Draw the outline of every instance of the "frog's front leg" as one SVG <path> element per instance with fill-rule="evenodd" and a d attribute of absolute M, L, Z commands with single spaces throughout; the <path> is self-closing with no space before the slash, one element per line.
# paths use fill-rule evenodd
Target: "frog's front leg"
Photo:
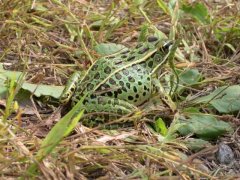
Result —
<path fill-rule="evenodd" d="M 74 72 L 70 77 L 61 95 L 59 100 L 61 104 L 65 104 L 69 102 L 75 91 L 77 87 L 78 82 L 81 80 L 81 73 L 79 72 Z"/>
<path fill-rule="evenodd" d="M 177 108 L 175 103 L 173 101 L 170 95 L 169 96 L 169 92 L 166 91 L 160 82 L 159 79 L 155 78 L 152 79 L 152 84 L 153 94 L 159 94 L 161 96 L 161 100 L 165 102 L 165 104 L 166 104 L 172 109 L 173 113 L 176 109 Z"/>

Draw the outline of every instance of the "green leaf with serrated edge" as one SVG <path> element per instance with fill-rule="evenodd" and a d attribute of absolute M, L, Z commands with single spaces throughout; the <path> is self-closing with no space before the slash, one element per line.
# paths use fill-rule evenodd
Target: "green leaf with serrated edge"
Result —
<path fill-rule="evenodd" d="M 24 84 L 23 82 L 22 89 L 32 92 L 36 97 L 45 96 L 49 96 L 53 97 L 57 99 L 59 98 L 64 88 L 64 86 L 45 85 L 41 84 L 33 84 L 25 82 Z"/>
<path fill-rule="evenodd" d="M 26 90 L 33 94 L 37 97 L 44 96 L 50 96 L 57 99 L 59 98 L 65 86 L 42 85 L 44 84 L 33 84 L 25 82 L 21 84 L 21 89 Z M 20 77 L 23 76 L 23 73 L 18 71 L 10 71 L 0 68 L 0 97 L 4 97 L 7 89 L 6 84 L 7 83 L 5 83 L 7 79 L 15 79 L 16 81 L 17 82 Z M 21 92 L 22 91 L 18 92 L 21 93 Z"/>
<path fill-rule="evenodd" d="M 215 139 L 219 136 L 223 135 L 223 134 L 232 132 L 233 130 L 230 124 L 227 123 L 223 121 L 216 119 L 213 115 L 209 114 L 197 113 L 188 113 L 187 116 L 188 118 L 182 116 L 179 120 L 183 125 L 177 130 L 181 133 L 179 134 L 185 135 L 194 134 L 198 137 L 206 140 Z"/>
<path fill-rule="evenodd" d="M 195 103 L 208 103 L 212 105 L 216 110 L 222 113 L 227 113 L 236 112 L 240 110 L 240 85 L 234 85 L 232 86 L 225 86 L 217 88 L 216 90 L 209 94 L 209 95 L 198 98 L 193 101 Z"/>
<path fill-rule="evenodd" d="M 174 82 L 171 82 L 171 77 L 170 75 L 166 75 L 164 76 L 165 82 L 169 85 L 166 88 L 167 91 L 167 88 L 172 87 L 172 89 L 174 89 L 176 88 L 176 84 L 178 85 L 177 90 L 177 91 L 180 95 L 187 87 L 197 84 L 202 77 L 202 76 L 198 71 L 197 69 L 185 69 L 184 71 L 177 69 L 176 68 L 176 73 L 179 80 L 179 83 L 177 83 L 177 80 L 174 80 Z"/>
<path fill-rule="evenodd" d="M 185 85 L 189 85 L 196 84 L 198 81 L 199 83 L 199 81 L 201 77 L 201 75 L 197 69 L 186 69 L 180 73 L 179 76 L 179 83 Z"/>

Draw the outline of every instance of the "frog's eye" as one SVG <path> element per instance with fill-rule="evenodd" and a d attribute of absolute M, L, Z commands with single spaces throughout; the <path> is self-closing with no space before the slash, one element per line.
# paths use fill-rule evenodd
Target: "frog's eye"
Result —
<path fill-rule="evenodd" d="M 173 41 L 168 41 L 164 43 L 162 47 L 162 49 L 164 52 L 168 51 L 166 52 L 170 51 L 171 48 L 173 44 Z"/>

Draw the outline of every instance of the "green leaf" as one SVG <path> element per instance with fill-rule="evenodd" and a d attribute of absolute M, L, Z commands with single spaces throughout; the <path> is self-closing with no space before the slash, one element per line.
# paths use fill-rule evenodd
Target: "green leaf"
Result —
<path fill-rule="evenodd" d="M 164 121 L 160 118 L 158 118 L 155 122 L 154 127 L 156 131 L 157 132 L 163 135 L 164 137 L 167 133 L 167 131 L 168 131 Z"/>
<path fill-rule="evenodd" d="M 187 119 L 183 117 L 180 118 L 180 124 L 184 124 L 177 130 L 181 133 L 180 134 L 184 135 L 195 134 L 197 137 L 208 140 L 217 138 L 219 136 L 229 132 L 232 132 L 233 130 L 230 124 L 227 123 L 223 121 L 217 120 L 214 116 L 209 114 L 195 113 L 190 114 L 192 113 L 188 114 L 188 116 L 190 118 Z"/>
<path fill-rule="evenodd" d="M 7 90 L 8 90 L 6 82 L 8 79 L 11 80 L 17 81 L 23 74 L 22 72 L 14 71 L 8 71 L 4 70 L 2 66 L 0 66 L 0 97 L 3 98 L 6 94 Z"/>
<path fill-rule="evenodd" d="M 64 86 L 60 86 L 46 85 L 41 84 L 37 85 L 38 84 L 33 84 L 25 82 L 24 84 L 23 82 L 22 89 L 23 89 L 28 91 L 32 93 L 37 97 L 44 96 L 49 96 L 53 97 L 57 99 L 59 98 L 64 88 Z"/>
<path fill-rule="evenodd" d="M 68 127 L 65 132 L 64 135 L 64 137 L 68 136 L 76 126 L 81 118 L 83 114 L 84 110 L 81 110 L 83 111 L 79 111 L 81 112 L 79 113 L 74 117 L 70 123 L 70 125 L 68 122 Z"/>
<path fill-rule="evenodd" d="M 209 17 L 208 11 L 204 4 L 202 3 L 196 3 L 193 5 L 185 5 L 183 4 L 181 8 L 185 13 L 190 15 L 194 18 L 200 22 L 205 24 L 208 23 L 208 15 Z"/>
<path fill-rule="evenodd" d="M 198 98 L 194 100 L 194 103 L 209 103 L 218 111 L 222 113 L 227 113 L 236 112 L 240 110 L 240 85 L 235 85 L 231 86 L 225 86 L 217 88 L 217 89 L 208 95 L 203 97 Z"/>
<path fill-rule="evenodd" d="M 172 89 L 174 89 L 176 88 L 176 84 L 178 85 L 177 87 L 177 91 L 180 95 L 186 88 L 186 86 L 188 87 L 198 83 L 202 76 L 197 69 L 185 69 L 184 71 L 180 70 L 176 70 L 176 74 L 178 75 L 179 82 L 178 84 L 177 79 L 175 80 L 173 80 L 171 75 L 164 75 L 165 81 L 168 85 L 168 87 L 172 87 Z"/>
<path fill-rule="evenodd" d="M 180 73 L 179 78 L 180 84 L 187 85 L 191 85 L 195 84 L 200 80 L 201 76 L 201 75 L 197 69 L 185 69 L 184 71 Z"/>
<path fill-rule="evenodd" d="M 23 73 L 22 72 L 14 71 L 8 71 L 1 68 L 0 69 L 0 82 L 3 81 L 3 83 L 6 79 L 10 78 L 8 79 L 18 79 Z"/>
<path fill-rule="evenodd" d="M 207 147 L 210 147 L 211 145 L 209 142 L 201 139 L 192 138 L 188 138 L 184 141 L 186 145 L 190 150 L 196 151 L 194 152 L 199 151 Z"/>
<path fill-rule="evenodd" d="M 198 108 L 192 107 L 188 107 L 184 109 L 183 112 L 186 113 L 199 113 L 200 112 Z"/>
<path fill-rule="evenodd" d="M 95 49 L 95 51 L 101 55 L 106 56 L 104 55 L 109 55 L 119 52 L 127 50 L 128 48 L 127 49 L 124 45 L 112 43 L 102 43 L 97 45 L 96 45 L 94 49 Z"/>
<path fill-rule="evenodd" d="M 64 88 L 64 86 L 58 86 L 37 84 L 33 84 L 25 82 L 23 82 L 21 88 L 24 90 L 26 90 L 30 92 L 36 96 L 36 97 L 45 96 L 49 96 L 53 97 L 57 99 L 59 98 Z M 15 79 L 17 83 L 18 79 L 24 74 L 21 72 L 15 71 L 11 71 L 5 70 L 0 68 L 0 97 L 3 97 L 5 94 L 7 89 L 5 81 L 8 79 Z"/>
<path fill-rule="evenodd" d="M 6 87 L 0 85 L 0 98 L 2 98 L 6 95 L 7 89 Z"/>

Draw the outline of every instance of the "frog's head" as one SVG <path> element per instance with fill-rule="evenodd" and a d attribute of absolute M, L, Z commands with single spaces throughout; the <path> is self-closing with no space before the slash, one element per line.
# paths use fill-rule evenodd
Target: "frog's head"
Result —
<path fill-rule="evenodd" d="M 154 36 L 150 36 L 152 37 L 148 37 L 148 43 L 152 44 L 150 45 L 156 48 L 154 52 L 148 60 L 147 65 L 151 70 L 152 71 L 154 71 L 160 67 L 166 62 L 168 58 L 172 48 L 174 44 L 174 41 L 170 40 L 162 39 L 160 39 Z"/>

